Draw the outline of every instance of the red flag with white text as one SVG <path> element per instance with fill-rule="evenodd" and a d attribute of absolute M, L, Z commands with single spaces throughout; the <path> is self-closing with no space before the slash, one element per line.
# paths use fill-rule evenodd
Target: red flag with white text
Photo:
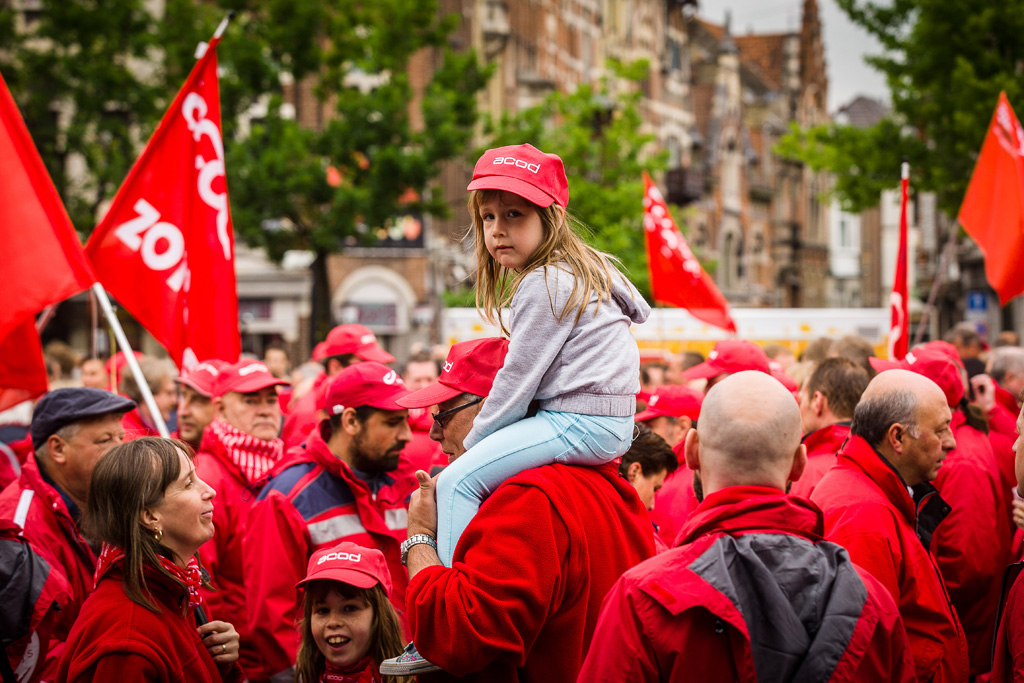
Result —
<path fill-rule="evenodd" d="M 695 317 L 707 323 L 735 333 L 736 327 L 730 313 L 728 302 L 691 252 L 685 239 L 672 218 L 662 195 L 645 171 L 644 175 L 645 193 L 643 202 L 644 210 L 644 223 L 652 295 L 655 301 L 687 309 Z"/>
<path fill-rule="evenodd" d="M 214 358 L 235 362 L 240 353 L 233 239 L 226 184 L 220 109 L 215 37 L 198 61 L 116 195 L 109 210 L 85 247 L 103 286 L 166 348 L 176 364 L 185 369 L 202 359 Z"/>
<path fill-rule="evenodd" d="M 0 74 L 0 232 L 0 241 L 3 245 L 3 295 L 0 299 L 0 410 L 43 393 L 47 390 L 47 379 L 38 335 L 35 329 L 35 316 L 44 308 L 86 289 L 96 280 L 82 249 L 82 245 L 4 80 Z"/>
<path fill-rule="evenodd" d="M 998 294 L 1003 305 L 1013 297 L 1024 292 L 1024 268 L 1020 268 L 1020 256 L 1024 251 L 1024 131 L 1004 92 L 1000 96 L 958 215 L 959 222 L 976 243 L 984 256 L 986 279 Z"/>
<path fill-rule="evenodd" d="M 909 164 L 903 162 L 901 169 L 901 190 L 900 229 L 899 245 L 893 286 L 890 296 L 891 322 L 888 340 L 888 353 L 890 359 L 901 360 L 907 355 L 909 334 L 907 266 L 908 238 L 908 221 L 907 216 L 909 173 Z"/>

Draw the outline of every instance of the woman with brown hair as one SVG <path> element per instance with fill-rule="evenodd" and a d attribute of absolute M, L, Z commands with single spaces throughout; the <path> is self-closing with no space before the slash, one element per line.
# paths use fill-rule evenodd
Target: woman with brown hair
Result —
<path fill-rule="evenodd" d="M 214 491 L 196 476 L 190 447 L 178 440 L 146 437 L 117 446 L 102 458 L 94 470 L 84 516 L 88 537 L 104 543 L 96 571 L 97 588 L 87 600 L 68 638 L 56 681 L 72 683 L 113 680 L 214 682 L 243 680 L 237 665 L 239 637 L 231 624 L 207 620 L 198 590 L 205 580 L 195 556 L 199 546 L 214 537 L 212 518 Z"/>

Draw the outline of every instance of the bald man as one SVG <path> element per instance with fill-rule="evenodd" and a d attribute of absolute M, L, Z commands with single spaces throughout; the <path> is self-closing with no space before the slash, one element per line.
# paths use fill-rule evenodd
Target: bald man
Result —
<path fill-rule="evenodd" d="M 799 411 L 789 391 L 767 373 L 746 370 L 725 378 L 706 394 L 698 427 L 687 435 L 684 450 L 687 466 L 696 473 L 694 486 L 701 503 L 681 532 L 676 547 L 628 570 L 607 595 L 579 681 L 700 681 L 914 681 L 914 666 L 896 604 L 880 583 L 853 564 L 843 547 L 820 539 L 824 532 L 820 512 L 811 502 L 785 494 L 790 482 L 799 478 L 806 464 Z"/>
<path fill-rule="evenodd" d="M 956 444 L 950 425 L 952 417 L 945 394 L 933 381 L 917 373 L 901 369 L 882 372 L 870 382 L 854 412 L 851 435 L 837 457 L 837 463 L 816 486 L 810 498 L 825 514 L 826 538 L 847 548 L 854 562 L 866 569 L 885 586 L 898 603 L 913 653 L 918 680 L 939 683 L 968 681 L 968 653 L 964 632 L 945 589 L 930 547 L 932 534 L 951 509 L 930 482 L 935 479 L 946 455 Z"/>

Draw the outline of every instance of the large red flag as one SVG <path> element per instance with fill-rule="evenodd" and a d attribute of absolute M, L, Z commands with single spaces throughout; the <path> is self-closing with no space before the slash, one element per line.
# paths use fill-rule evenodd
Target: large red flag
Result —
<path fill-rule="evenodd" d="M 735 333 L 736 327 L 729 311 L 729 304 L 694 256 L 670 214 L 662 195 L 645 171 L 644 221 L 651 289 L 655 301 L 687 309 L 695 318 Z"/>
<path fill-rule="evenodd" d="M 907 256 L 908 224 L 907 213 L 909 173 L 909 163 L 903 162 L 901 169 L 901 199 L 900 222 L 900 238 L 893 286 L 890 296 L 891 322 L 888 340 L 889 359 L 902 360 L 908 352 L 909 325 L 908 310 Z"/>
<path fill-rule="evenodd" d="M 89 287 L 95 280 L 79 239 L 16 106 L 4 80 L 0 74 L 0 225 L 0 241 L 3 245 L 3 296 L 0 300 L 0 410 L 45 392 L 47 383 L 39 339 L 34 327 L 34 316 L 42 309 Z"/>
<path fill-rule="evenodd" d="M 999 295 L 1002 304 L 1024 291 L 1024 268 L 1020 268 L 1020 256 L 1024 251 L 1024 132 L 1004 92 L 1002 92 L 983 144 L 958 216 L 959 222 L 974 240 L 984 255 L 987 281 Z"/>
<path fill-rule="evenodd" d="M 179 367 L 191 367 L 198 359 L 215 358 L 235 362 L 240 351 L 232 229 L 225 178 L 215 37 L 189 76 L 116 195 L 110 209 L 87 243 L 86 251 L 104 287 L 166 348 Z"/>

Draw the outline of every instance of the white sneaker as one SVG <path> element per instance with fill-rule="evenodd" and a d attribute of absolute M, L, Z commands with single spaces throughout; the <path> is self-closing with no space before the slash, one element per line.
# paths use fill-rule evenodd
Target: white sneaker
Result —
<path fill-rule="evenodd" d="M 438 666 L 433 664 L 422 657 L 416 649 L 414 643 L 410 642 L 399 657 L 383 660 L 380 666 L 380 673 L 385 675 L 406 676 L 439 671 L 443 670 Z"/>

